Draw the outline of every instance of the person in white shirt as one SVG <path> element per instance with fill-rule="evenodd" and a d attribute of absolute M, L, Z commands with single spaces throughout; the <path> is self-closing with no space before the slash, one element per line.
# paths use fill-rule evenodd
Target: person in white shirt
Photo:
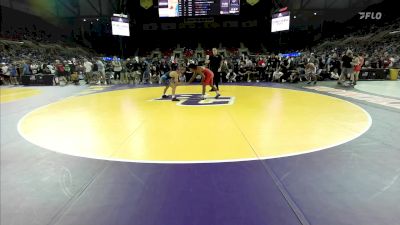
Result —
<path fill-rule="evenodd" d="M 50 72 L 50 73 L 54 75 L 56 71 L 54 66 L 50 64 L 48 64 L 47 67 Z"/>
<path fill-rule="evenodd" d="M 277 81 L 279 81 L 281 77 L 282 75 L 283 77 L 283 73 L 279 70 L 281 69 L 279 67 L 277 70 L 273 72 L 273 75 L 272 82 Z"/>
<path fill-rule="evenodd" d="M 120 60 L 115 56 L 114 57 L 112 63 L 114 74 L 114 80 L 120 80 L 121 78 L 122 65 Z"/>
<path fill-rule="evenodd" d="M 9 68 L 6 63 L 2 63 L 2 68 L 1 66 L 2 73 L 3 75 L 10 76 L 10 73 Z"/>
<path fill-rule="evenodd" d="M 339 75 L 336 67 L 334 70 L 333 68 L 333 70 L 330 74 L 331 79 L 338 80 L 340 76 Z"/>
<path fill-rule="evenodd" d="M 306 64 L 305 69 L 306 78 L 310 81 L 307 82 L 307 84 L 310 84 L 313 80 L 314 82 L 314 86 L 317 82 L 317 78 L 316 71 L 317 73 L 317 68 L 314 63 L 313 64 L 311 60 L 310 62 Z"/>
<path fill-rule="evenodd" d="M 99 76 L 99 80 L 98 84 L 103 83 L 107 82 L 106 81 L 105 72 L 105 68 L 104 63 L 100 60 L 102 59 L 98 59 L 96 63 L 97 65 Z"/>
<path fill-rule="evenodd" d="M 93 64 L 89 61 L 86 59 L 84 59 L 84 62 L 83 67 L 84 65 L 85 78 L 86 84 L 89 84 L 92 79 L 92 72 Z"/>
<path fill-rule="evenodd" d="M 1 70 L 1 79 L 2 83 L 7 84 L 8 86 L 10 79 L 10 72 L 9 68 L 6 63 L 2 63 Z"/>

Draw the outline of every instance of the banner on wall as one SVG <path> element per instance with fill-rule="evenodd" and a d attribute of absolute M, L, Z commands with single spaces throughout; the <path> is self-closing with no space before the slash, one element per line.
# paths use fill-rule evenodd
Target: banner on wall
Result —
<path fill-rule="evenodd" d="M 241 27 L 246 28 L 257 27 L 258 23 L 257 20 L 252 20 L 248 21 L 245 21 L 241 23 Z"/>
<path fill-rule="evenodd" d="M 224 28 L 238 28 L 239 26 L 239 21 L 224 21 L 222 25 Z"/>
<path fill-rule="evenodd" d="M 161 30 L 173 30 L 177 29 L 177 27 L 176 23 L 161 23 Z"/>
<path fill-rule="evenodd" d="M 151 23 L 149 24 L 143 24 L 143 30 L 147 31 L 152 30 L 152 31 L 157 30 L 159 29 L 157 28 L 159 28 L 157 23 Z"/>
<path fill-rule="evenodd" d="M 253 6 L 259 2 L 259 0 L 247 0 L 247 3 L 251 5 L 252 6 Z"/>
<path fill-rule="evenodd" d="M 140 0 L 140 3 L 141 7 L 145 8 L 143 9 L 148 9 L 153 6 L 153 0 Z"/>

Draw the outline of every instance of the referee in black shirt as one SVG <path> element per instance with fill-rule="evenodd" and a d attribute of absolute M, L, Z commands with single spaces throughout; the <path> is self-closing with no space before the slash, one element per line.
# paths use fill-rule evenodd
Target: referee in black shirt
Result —
<path fill-rule="evenodd" d="M 217 89 L 218 91 L 219 89 L 219 83 L 221 79 L 220 74 L 221 70 L 222 62 L 223 59 L 221 55 L 218 54 L 218 52 L 217 48 L 213 48 L 212 51 L 213 53 L 214 54 L 209 57 L 209 68 L 214 74 L 214 80 L 213 78 L 214 85 Z M 210 91 L 216 91 L 212 89 L 211 89 Z"/>

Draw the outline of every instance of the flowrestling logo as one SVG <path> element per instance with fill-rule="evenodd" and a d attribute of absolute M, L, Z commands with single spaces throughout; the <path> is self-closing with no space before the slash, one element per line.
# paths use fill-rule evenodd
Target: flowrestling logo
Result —
<path fill-rule="evenodd" d="M 182 106 L 216 106 L 231 105 L 233 104 L 235 99 L 234 97 L 226 96 L 222 96 L 217 99 L 213 97 L 208 97 L 204 100 L 201 99 L 202 95 L 200 94 L 180 94 L 175 96 L 180 100 L 177 104 L 177 105 Z M 160 101 L 171 101 L 171 96 L 167 97 L 169 98 L 159 98 L 153 100 Z"/>
<path fill-rule="evenodd" d="M 359 12 L 360 18 L 361 19 L 371 19 L 380 20 L 382 17 L 382 13 L 380 12 Z"/>

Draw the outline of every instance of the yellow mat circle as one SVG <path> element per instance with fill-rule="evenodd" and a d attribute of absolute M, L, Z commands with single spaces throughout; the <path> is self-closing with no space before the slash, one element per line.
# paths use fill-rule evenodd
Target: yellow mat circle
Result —
<path fill-rule="evenodd" d="M 69 98 L 32 111 L 20 120 L 19 129 L 21 135 L 31 142 L 44 148 L 71 155 L 93 158 L 123 161 L 172 163 L 221 162 L 271 158 L 294 155 L 325 149 L 352 140 L 368 130 L 371 124 L 370 116 L 361 108 L 344 100 L 319 94 L 285 89 L 243 86 L 223 86 L 222 96 L 232 96 L 230 104 L 214 106 L 183 106 L 171 101 L 152 100 L 161 96 L 162 88 L 129 89 Z M 201 86 L 182 86 L 177 89 L 178 93 L 200 93 Z"/>
<path fill-rule="evenodd" d="M 1 88 L 0 91 L 0 103 L 6 103 L 15 101 L 37 95 L 41 93 L 41 91 L 37 89 L 27 88 Z"/>

